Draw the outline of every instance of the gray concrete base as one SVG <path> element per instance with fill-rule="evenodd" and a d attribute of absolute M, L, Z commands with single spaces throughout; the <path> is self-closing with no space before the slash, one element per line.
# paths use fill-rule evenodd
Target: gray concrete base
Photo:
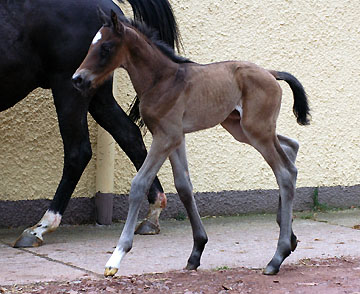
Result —
<path fill-rule="evenodd" d="M 268 190 L 230 191 L 197 193 L 196 192 L 195 196 L 201 216 L 232 215 L 251 213 L 276 212 L 278 203 L 278 190 Z M 28 226 L 39 221 L 43 214 L 49 206 L 50 200 L 40 199 L 41 200 L 0 201 L 0 227 L 11 227 Z M 331 207 L 342 208 L 347 208 L 353 206 L 360 206 L 360 185 L 344 187 L 343 186 L 325 187 L 320 187 L 318 191 L 318 198 L 320 203 L 325 204 Z M 95 223 L 95 207 L 94 198 L 75 198 L 71 199 L 62 221 L 63 224 L 74 224 Z M 162 219 L 176 218 L 180 219 L 186 216 L 184 208 L 176 194 L 167 194 L 168 200 L 167 207 L 161 214 Z M 314 187 L 306 187 L 302 188 L 298 188 L 294 204 L 294 211 L 308 210 L 313 207 L 313 203 Z M 128 208 L 128 195 L 114 195 L 114 199 L 113 220 L 125 220 Z M 147 201 L 143 201 L 142 207 L 140 213 L 140 218 L 145 218 L 148 208 Z"/>

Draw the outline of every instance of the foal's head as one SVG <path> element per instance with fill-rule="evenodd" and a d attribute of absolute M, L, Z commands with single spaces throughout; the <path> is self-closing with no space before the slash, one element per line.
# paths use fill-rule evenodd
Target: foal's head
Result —
<path fill-rule="evenodd" d="M 84 94 L 88 94 L 91 90 L 96 88 L 101 85 L 104 80 L 118 67 L 123 65 L 126 53 L 123 49 L 125 40 L 125 32 L 126 28 L 122 22 L 118 20 L 118 18 L 115 12 L 111 10 L 111 16 L 110 18 L 99 8 L 99 15 L 103 23 L 103 25 L 94 38 L 91 44 L 87 55 L 78 69 L 77 69 L 72 78 L 73 85 Z"/>

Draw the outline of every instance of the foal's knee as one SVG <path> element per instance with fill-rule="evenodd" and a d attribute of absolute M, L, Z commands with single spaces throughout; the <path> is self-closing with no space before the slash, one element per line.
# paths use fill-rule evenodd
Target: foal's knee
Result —
<path fill-rule="evenodd" d="M 133 179 L 131 183 L 130 195 L 129 196 L 129 201 L 137 202 L 142 200 L 144 196 L 148 193 L 149 187 L 146 182 L 142 179 L 137 176 L 139 175 L 136 175 Z"/>

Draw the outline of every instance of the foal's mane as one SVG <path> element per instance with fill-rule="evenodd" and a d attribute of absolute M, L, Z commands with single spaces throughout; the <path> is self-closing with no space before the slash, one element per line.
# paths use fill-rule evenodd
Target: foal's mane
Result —
<path fill-rule="evenodd" d="M 162 53 L 174 62 L 179 64 L 184 63 L 193 63 L 192 61 L 187 58 L 180 56 L 176 54 L 175 50 L 162 40 L 160 39 L 159 34 L 156 30 L 150 27 L 143 22 L 138 20 L 130 19 L 129 24 L 134 28 L 141 33 L 151 41 Z"/>
<path fill-rule="evenodd" d="M 180 64 L 187 63 L 194 63 L 190 59 L 177 55 L 174 49 L 170 46 L 160 39 L 158 32 L 154 29 L 146 25 L 144 22 L 132 19 L 126 19 L 125 23 L 136 29 L 139 32 L 149 39 L 161 52 L 171 60 L 176 63 Z M 137 95 L 132 102 L 129 108 L 129 118 L 136 123 L 137 123 L 140 128 L 145 126 L 143 121 L 142 121 L 139 109 L 139 105 L 140 101 Z"/>

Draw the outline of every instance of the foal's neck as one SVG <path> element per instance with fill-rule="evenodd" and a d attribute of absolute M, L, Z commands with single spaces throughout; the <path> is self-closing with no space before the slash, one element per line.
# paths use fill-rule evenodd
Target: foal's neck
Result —
<path fill-rule="evenodd" d="M 144 93 L 152 89 L 163 80 L 174 76 L 178 69 L 179 65 L 171 60 L 158 49 L 155 44 L 145 39 L 140 35 L 134 40 L 128 41 L 128 57 L 126 62 L 123 66 L 125 70 L 127 70 L 135 90 L 140 100 Z"/>

